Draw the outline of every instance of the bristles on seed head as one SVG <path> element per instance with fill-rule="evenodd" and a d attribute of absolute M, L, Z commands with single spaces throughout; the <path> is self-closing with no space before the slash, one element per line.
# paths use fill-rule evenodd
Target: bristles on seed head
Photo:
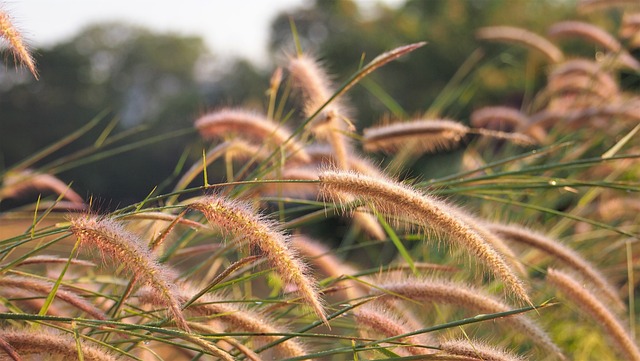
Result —
<path fill-rule="evenodd" d="M 173 281 L 175 277 L 167 267 L 158 263 L 150 251 L 139 237 L 132 233 L 127 231 L 119 224 L 110 219 L 91 216 L 80 216 L 71 219 L 70 231 L 80 240 L 83 245 L 99 250 L 110 257 L 114 262 L 125 267 L 133 273 L 135 277 L 151 287 L 165 303 L 164 304 L 169 310 L 179 328 L 185 331 L 189 329 L 182 313 L 178 299 L 178 292 Z"/>
<path fill-rule="evenodd" d="M 405 215 L 422 227 L 434 229 L 446 233 L 453 242 L 466 249 L 479 260 L 484 263 L 491 272 L 502 279 L 506 286 L 516 297 L 525 302 L 531 304 L 524 285 L 507 262 L 472 226 L 455 216 L 444 202 L 400 183 L 385 179 L 376 178 L 351 172 L 326 170 L 319 174 L 321 194 L 327 199 L 342 203 L 345 194 L 357 197 L 375 206 L 377 211 L 397 215 Z"/>
<path fill-rule="evenodd" d="M 416 153 L 430 153 L 441 150 L 448 150 L 453 148 L 458 145 L 462 139 L 468 132 L 469 128 L 455 121 L 439 119 L 427 120 L 420 119 L 407 122 L 399 122 L 394 124 L 364 129 L 363 142 L 363 148 L 368 152 L 383 151 L 389 153 L 394 153 L 410 145 Z"/>
<path fill-rule="evenodd" d="M 304 152 L 303 147 L 293 140 L 291 132 L 282 125 L 255 113 L 240 109 L 228 108 L 208 113 L 196 120 L 195 125 L 203 138 L 208 139 L 222 139 L 233 135 L 247 138 L 254 141 L 271 143 L 275 146 L 280 146 L 284 143 L 287 150 L 296 157 L 300 157 L 303 161 L 308 161 L 308 157 Z"/>
<path fill-rule="evenodd" d="M 596 44 L 610 51 L 612 55 L 620 64 L 636 70 L 640 68 L 640 63 L 623 48 L 619 41 L 606 31 L 592 24 L 578 21 L 565 21 L 554 24 L 550 27 L 548 33 L 552 38 L 564 38 L 579 37 Z"/>
<path fill-rule="evenodd" d="M 619 310 L 624 310 L 626 307 L 612 284 L 604 277 L 599 270 L 575 251 L 559 242 L 534 231 L 515 225 L 490 224 L 486 226 L 492 231 L 509 240 L 535 247 L 557 258 L 578 272 L 585 278 L 597 286 L 604 296 Z"/>
<path fill-rule="evenodd" d="M 525 358 L 504 350 L 499 349 L 477 340 L 459 339 L 455 340 L 451 340 L 441 343 L 440 348 L 448 354 L 458 356 L 469 357 L 475 359 L 486 361 L 525 361 Z"/>
<path fill-rule="evenodd" d="M 447 211 L 467 224 L 489 243 L 495 250 L 501 253 L 514 270 L 515 270 L 522 276 L 527 276 L 527 271 L 519 260 L 519 258 L 500 235 L 495 233 L 485 226 L 483 221 L 457 207 L 449 206 Z"/>
<path fill-rule="evenodd" d="M 326 72 L 317 60 L 306 54 L 290 57 L 288 68 L 293 80 L 293 84 L 302 92 L 304 100 L 304 113 L 308 117 L 315 113 L 334 93 L 329 77 Z M 343 113 L 336 99 L 324 109 L 324 113 L 331 112 L 338 114 Z"/>
<path fill-rule="evenodd" d="M 292 238 L 292 246 L 316 268 L 320 270 L 325 275 L 337 279 L 347 276 L 355 275 L 357 271 L 355 268 L 339 259 L 333 251 L 325 245 L 308 237 L 301 235 L 294 235 Z M 349 278 L 346 278 L 340 282 L 347 285 L 345 293 L 349 299 L 356 299 L 365 296 L 368 290 L 362 283 L 353 280 Z"/>
<path fill-rule="evenodd" d="M 54 287 L 52 283 L 34 278 L 30 278 L 13 276 L 7 276 L 3 277 L 0 277 L 0 285 L 2 289 L 11 288 L 19 289 L 43 295 L 51 293 Z M 70 290 L 62 289 L 58 289 L 56 292 L 56 298 L 91 316 L 96 319 L 103 320 L 107 318 L 103 311 L 100 310 L 79 295 Z"/>
<path fill-rule="evenodd" d="M 311 198 L 316 198 L 318 193 L 318 187 L 316 183 L 293 182 L 295 183 L 267 183 L 261 186 L 260 190 L 261 194 L 268 195 L 281 195 Z M 309 167 L 305 166 L 299 167 L 292 167 L 288 166 L 281 171 L 269 178 L 281 180 L 317 180 L 318 170 L 314 167 Z"/>
<path fill-rule="evenodd" d="M 337 165 L 336 164 L 335 154 L 330 146 L 314 144 L 305 148 L 313 163 L 315 163 L 322 167 L 329 167 Z M 357 154 L 353 153 L 348 156 L 348 168 L 360 173 L 372 176 L 377 176 L 384 177 L 384 174 L 378 165 L 374 164 L 370 159 L 361 157 Z"/>
<path fill-rule="evenodd" d="M 592 24 L 578 21 L 564 21 L 553 24 L 549 29 L 547 34 L 553 38 L 579 37 L 592 42 L 612 52 L 619 52 L 622 48 L 621 44 L 612 36 L 604 30 Z"/>
<path fill-rule="evenodd" d="M 69 186 L 59 179 L 52 175 L 39 173 L 27 169 L 14 173 L 9 173 L 4 177 L 4 181 L 0 188 L 0 199 L 5 198 L 15 198 L 30 190 L 45 191 L 50 191 L 62 196 L 73 203 L 80 204 L 84 203 L 82 197 L 72 190 Z"/>
<path fill-rule="evenodd" d="M 400 335 L 417 330 L 408 328 L 406 322 L 390 311 L 385 307 L 368 303 L 356 308 L 353 313 L 357 324 L 366 338 L 372 332 L 382 334 L 386 338 Z M 433 353 L 431 349 L 412 346 L 403 346 L 392 349 L 401 356 L 422 355 Z M 406 343 L 410 345 L 423 346 L 420 335 L 398 338 L 394 341 Z"/>
<path fill-rule="evenodd" d="M 35 61 L 32 56 L 31 53 L 25 43 L 21 34 L 13 24 L 9 15 L 6 11 L 0 8 L 0 38 L 4 39 L 9 45 L 14 57 L 28 69 L 37 80 L 38 78 L 38 73 L 35 65 Z"/>
<path fill-rule="evenodd" d="M 521 128 L 528 122 L 528 118 L 520 110 L 513 108 L 502 106 L 488 106 L 475 110 L 470 117 L 471 126 L 479 128 L 483 128 L 506 131 L 512 131 Z"/>
<path fill-rule="evenodd" d="M 212 321 L 218 321 L 222 322 L 227 330 L 245 332 L 251 332 L 256 334 L 255 339 L 267 342 L 274 342 L 280 340 L 282 336 L 270 335 L 271 334 L 280 334 L 288 332 L 288 330 L 266 315 L 249 308 L 241 306 L 237 306 L 223 298 L 217 298 L 211 295 L 205 295 L 189 306 L 184 312 L 206 317 Z M 305 355 L 306 353 L 304 346 L 294 339 L 290 339 L 273 346 L 283 358 L 298 357 Z M 155 305 L 162 305 L 161 301 L 150 289 L 146 288 L 139 291 L 136 296 L 140 302 Z M 183 304 L 190 298 L 183 294 L 180 298 Z"/>
<path fill-rule="evenodd" d="M 594 319 L 594 323 L 599 325 L 611 339 L 617 347 L 616 351 L 625 356 L 626 360 L 640 361 L 640 350 L 630 334 L 627 331 L 620 320 L 591 292 L 585 288 L 582 284 L 567 273 L 553 269 L 548 269 L 547 276 L 547 281 L 579 307 L 584 312 L 589 315 Z"/>
<path fill-rule="evenodd" d="M 224 230 L 240 235 L 251 244 L 251 246 L 262 251 L 281 277 L 287 282 L 291 283 L 297 287 L 299 293 L 305 301 L 326 324 L 327 322 L 323 305 L 314 280 L 309 276 L 306 265 L 301 261 L 299 257 L 289 246 L 289 238 L 275 223 L 256 213 L 246 204 L 224 198 L 218 195 L 212 195 L 190 205 L 191 208 L 204 214 L 209 222 L 220 227 Z"/>
<path fill-rule="evenodd" d="M 494 26 L 481 28 L 476 31 L 476 38 L 483 40 L 494 41 L 519 44 L 536 50 L 543 54 L 551 63 L 558 63 L 562 61 L 564 57 L 562 51 L 557 47 L 546 39 L 525 29 L 508 26 Z"/>
<path fill-rule="evenodd" d="M 375 295 L 384 295 L 384 297 L 396 297 L 400 296 L 399 300 L 406 299 L 454 305 L 461 308 L 483 313 L 500 313 L 513 309 L 510 305 L 480 290 L 461 283 L 436 279 L 419 279 L 411 277 L 400 281 L 381 282 L 376 284 L 383 291 L 376 291 Z M 509 318 L 508 325 L 517 329 L 525 334 L 541 347 L 564 359 L 562 352 L 549 337 L 543 329 L 531 320 L 523 315 L 516 315 Z"/>
<path fill-rule="evenodd" d="M 72 360 L 78 358 L 78 347 L 80 347 L 85 360 L 90 361 L 116 361 L 116 358 L 105 351 L 81 341 L 67 336 L 44 331 L 8 330 L 0 330 L 0 338 L 10 345 L 19 355 L 44 355 L 62 357 L 63 359 Z"/>
<path fill-rule="evenodd" d="M 591 93 L 596 94 L 605 99 L 611 99 L 616 97 L 620 91 L 616 81 L 600 64 L 582 59 L 575 59 L 561 64 L 554 68 L 549 75 L 549 80 L 547 85 L 547 89 L 551 94 L 572 92 L 577 93 Z"/>

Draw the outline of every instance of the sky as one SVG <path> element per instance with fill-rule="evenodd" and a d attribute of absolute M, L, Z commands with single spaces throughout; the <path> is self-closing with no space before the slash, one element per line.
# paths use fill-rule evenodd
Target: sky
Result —
<path fill-rule="evenodd" d="M 202 36 L 215 55 L 222 59 L 237 56 L 249 58 L 259 63 L 266 61 L 267 47 L 271 21 L 282 11 L 304 6 L 310 2 L 304 0 L 129 0 L 0 0 L 1 7 L 10 13 L 14 22 L 32 46 L 38 47 L 51 45 L 74 35 L 84 27 L 94 22 L 120 20 L 144 26 L 156 31 Z M 363 6 L 372 6 L 376 0 L 356 0 Z M 381 0 L 392 6 L 399 4 L 403 0 Z"/>

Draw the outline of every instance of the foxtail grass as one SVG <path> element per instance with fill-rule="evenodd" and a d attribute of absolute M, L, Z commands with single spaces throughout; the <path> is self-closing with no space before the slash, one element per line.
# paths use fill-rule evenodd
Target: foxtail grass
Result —
<path fill-rule="evenodd" d="M 475 340 L 458 339 L 446 341 L 440 344 L 440 348 L 448 354 L 463 357 L 468 357 L 474 360 L 491 361 L 525 361 L 525 358 L 489 345 L 483 342 Z"/>
<path fill-rule="evenodd" d="M 584 287 L 580 282 L 570 275 L 564 272 L 553 269 L 547 269 L 547 281 L 563 294 L 583 312 L 592 318 L 593 322 L 599 326 L 606 334 L 615 346 L 614 350 L 620 355 L 624 355 L 625 360 L 636 361 L 640 360 L 640 350 L 637 344 L 621 322 L 596 295 Z"/>
<path fill-rule="evenodd" d="M 525 29 L 516 27 L 506 26 L 493 26 L 481 28 L 476 31 L 476 37 L 481 40 L 501 42 L 513 43 L 525 46 L 536 50 L 543 55 L 552 63 L 558 63 L 565 59 L 562 51 L 552 43 L 543 37 Z"/>
<path fill-rule="evenodd" d="M 204 115 L 195 121 L 195 126 L 203 138 L 208 139 L 223 139 L 232 135 L 242 138 L 248 138 L 252 141 L 270 143 L 276 147 L 284 144 L 291 157 L 298 158 L 305 162 L 309 159 L 302 146 L 295 141 L 291 139 L 291 132 L 282 125 L 258 114 L 240 109 L 228 108 L 218 110 Z"/>
<path fill-rule="evenodd" d="M 572 249 L 555 240 L 541 234 L 517 225 L 511 225 L 491 224 L 487 226 L 491 231 L 503 236 L 506 239 L 537 248 L 550 255 L 557 258 L 581 274 L 581 276 L 597 287 L 608 300 L 618 311 L 625 310 L 626 307 L 615 288 L 597 268 L 578 253 Z"/>
<path fill-rule="evenodd" d="M 126 268 L 131 272 L 135 280 L 139 280 L 153 289 L 169 310 L 178 327 L 183 330 L 188 331 L 188 326 L 182 313 L 178 298 L 178 291 L 174 283 L 175 276 L 168 268 L 157 261 L 143 242 L 134 234 L 125 230 L 121 224 L 107 218 L 101 218 L 94 216 L 82 215 L 71 219 L 70 230 L 85 247 L 99 250 L 103 254 L 109 256 L 113 262 Z"/>
<path fill-rule="evenodd" d="M 20 31 L 15 27 L 9 14 L 4 9 L 0 9 L 0 38 L 6 40 L 13 55 L 14 59 L 24 65 L 32 74 L 38 80 L 38 74 L 33 56 L 27 46 Z"/>
<path fill-rule="evenodd" d="M 323 322 L 327 323 L 324 307 L 315 282 L 310 276 L 306 265 L 302 262 L 297 254 L 289 247 L 290 237 L 281 231 L 276 223 L 255 212 L 246 204 L 224 198 L 218 195 L 212 195 L 190 205 L 189 207 L 204 214 L 208 221 L 212 224 L 220 227 L 223 231 L 230 232 L 247 240 L 251 246 L 262 251 L 281 277 L 286 281 L 296 286 L 301 296 Z"/>
<path fill-rule="evenodd" d="M 331 252 L 331 249 L 325 245 L 304 235 L 296 235 L 292 237 L 292 246 L 303 256 L 317 269 L 325 275 L 337 280 L 347 276 L 352 276 L 358 273 L 358 270 L 347 263 L 339 259 L 335 253 Z M 356 299 L 365 296 L 368 290 L 363 284 L 350 278 L 346 278 L 341 282 L 346 285 L 345 293 L 349 299 Z"/>
<path fill-rule="evenodd" d="M 528 121 L 528 117 L 519 110 L 514 108 L 502 106 L 488 106 L 474 110 L 470 117 L 471 125 L 477 128 L 484 128 L 496 130 L 510 131 L 524 127 Z"/>
<path fill-rule="evenodd" d="M 368 335 L 378 333 L 382 334 L 386 338 L 408 333 L 417 329 L 409 329 L 406 322 L 381 305 L 373 305 L 371 303 L 360 306 L 354 310 L 354 318 L 363 335 Z M 421 335 L 417 335 L 395 340 L 404 344 L 394 348 L 389 348 L 401 356 L 418 355 L 423 355 L 433 353 L 429 348 L 417 346 L 432 346 L 434 345 L 423 344 L 424 337 Z"/>
<path fill-rule="evenodd" d="M 223 299 L 217 299 L 212 296 L 206 296 L 195 303 L 188 308 L 187 312 L 206 317 L 212 321 L 219 321 L 224 323 L 226 329 L 230 331 L 241 331 L 255 333 L 255 338 L 268 342 L 278 341 L 282 336 L 277 336 L 277 334 L 283 334 L 290 331 L 286 328 L 278 324 L 278 322 L 267 314 L 263 314 L 244 307 L 239 307 L 227 302 Z M 301 343 L 294 339 L 289 339 L 274 346 L 281 357 L 297 357 L 304 356 L 307 352 L 305 348 Z"/>
<path fill-rule="evenodd" d="M 39 355 L 43 357 L 58 357 L 68 360 L 78 360 L 83 359 L 89 361 L 116 361 L 118 358 L 103 350 L 85 342 L 77 342 L 73 337 L 50 332 L 19 330 L 2 330 L 0 333 L 0 338 L 12 348 L 19 356 L 35 356 Z"/>
<path fill-rule="evenodd" d="M 510 133 L 487 129 L 477 128 L 469 128 L 458 122 L 444 119 L 423 120 L 419 119 L 407 122 L 400 122 L 385 126 L 381 126 L 365 129 L 363 137 L 363 148 L 368 152 L 383 151 L 389 153 L 394 153 L 406 147 L 408 142 L 413 146 L 412 151 L 416 153 L 431 153 L 442 150 L 448 150 L 460 145 L 463 138 L 471 133 L 501 139 L 505 139 L 520 145 L 531 145 L 536 142 L 526 135 L 517 133 Z"/>
<path fill-rule="evenodd" d="M 369 204 L 373 204 L 377 210 L 388 214 L 408 216 L 412 221 L 425 228 L 429 228 L 443 233 L 447 239 L 467 250 L 474 256 L 486 265 L 489 271 L 500 278 L 515 297 L 527 303 L 531 303 L 525 287 L 508 262 L 471 226 L 451 211 L 449 206 L 442 201 L 408 186 L 390 180 L 375 178 L 350 172 L 326 170 L 319 175 L 321 191 L 326 199 L 339 203 L 343 202 L 343 194 L 349 194 L 357 197 Z"/>
<path fill-rule="evenodd" d="M 50 293 L 54 288 L 54 284 L 52 283 L 36 279 L 14 276 L 5 276 L 0 278 L 0 286 L 5 289 L 10 288 L 14 288 L 24 290 L 35 294 L 46 295 Z M 83 298 L 79 295 L 70 290 L 60 289 L 56 289 L 56 298 L 70 305 L 76 309 L 85 313 L 98 320 L 104 320 L 108 318 L 105 313 Z"/>
<path fill-rule="evenodd" d="M 215 330 L 215 333 L 224 333 L 224 328 L 228 331 L 256 332 L 256 338 L 262 338 L 268 342 L 277 340 L 281 337 L 268 335 L 287 332 L 272 325 L 276 322 L 246 308 L 235 307 L 230 303 L 226 303 L 224 299 L 217 299 L 210 296 L 206 296 L 199 299 L 197 303 L 190 304 L 184 311 L 200 318 L 199 322 L 189 322 L 190 328 L 197 331 L 210 331 Z M 283 357 L 297 357 L 305 354 L 303 347 L 296 340 L 288 340 L 276 346 Z M 147 287 L 136 294 L 136 298 L 143 304 L 163 305 L 163 300 L 158 298 L 157 294 Z M 221 354 L 230 359 L 234 358 L 221 350 L 214 350 L 215 354 Z M 223 329 L 214 325 L 206 325 L 216 321 L 224 323 Z M 187 295 L 179 295 L 181 303 L 186 304 L 188 300 Z M 206 343 L 210 347 L 214 346 L 201 338 L 197 343 L 202 344 Z M 233 346 L 245 352 L 240 344 L 232 342 Z M 224 338 L 223 341 L 230 341 L 232 338 Z M 201 321 L 211 321 L 202 325 Z M 246 353 L 253 356 L 253 351 Z"/>
<path fill-rule="evenodd" d="M 380 290 L 373 294 L 406 300 L 429 302 L 454 305 L 463 309 L 487 314 L 505 312 L 513 308 L 509 305 L 479 289 L 460 283 L 441 280 L 433 278 L 429 279 L 405 278 L 407 279 L 376 283 Z M 516 315 L 506 322 L 510 326 L 517 329 L 527 336 L 531 341 L 560 358 L 565 359 L 563 353 L 543 329 L 531 320 L 522 315 Z"/>
<path fill-rule="evenodd" d="M 24 170 L 17 173 L 9 173 L 3 178 L 3 182 L 0 188 L 0 200 L 4 198 L 16 198 L 31 190 L 42 192 L 49 191 L 61 196 L 73 203 L 82 204 L 84 199 L 66 184 L 56 177 L 49 174 L 36 173 L 30 170 Z"/>
<path fill-rule="evenodd" d="M 305 54 L 289 58 L 289 70 L 295 85 L 303 95 L 305 116 L 310 117 L 323 108 L 311 125 L 311 129 L 319 139 L 327 140 L 333 149 L 338 165 L 343 169 L 348 169 L 348 156 L 351 146 L 347 138 L 344 134 L 349 128 L 349 124 L 346 120 L 346 112 L 344 106 L 339 99 L 335 99 L 325 106 L 326 102 L 330 100 L 331 96 L 335 93 L 327 74 L 317 61 Z"/>

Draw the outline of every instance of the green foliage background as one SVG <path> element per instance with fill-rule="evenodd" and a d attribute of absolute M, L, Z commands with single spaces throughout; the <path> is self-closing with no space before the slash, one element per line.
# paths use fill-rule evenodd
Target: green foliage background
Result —
<path fill-rule="evenodd" d="M 351 115 L 359 128 L 369 126 L 388 114 L 404 117 L 425 111 L 466 122 L 471 109 L 468 103 L 473 96 L 475 106 L 504 104 L 519 107 L 527 96 L 525 92 L 539 86 L 543 64 L 534 57 L 521 56 L 526 51 L 517 47 L 506 51 L 504 46 L 483 46 L 473 38 L 475 29 L 485 25 L 513 24 L 541 33 L 552 23 L 575 13 L 573 1 L 448 0 L 408 1 L 395 10 L 380 4 L 365 13 L 356 2 L 348 0 L 312 1 L 300 8 L 281 14 L 272 24 L 269 65 L 263 68 L 255 65 L 257 59 L 239 59 L 222 65 L 199 38 L 157 33 L 135 26 L 118 23 L 98 24 L 87 28 L 72 38 L 52 47 L 36 50 L 42 80 L 7 73 L 0 89 L 0 166 L 6 167 L 75 130 L 103 111 L 120 121 L 113 131 L 136 133 L 125 140 L 129 144 L 163 134 L 163 139 L 147 146 L 145 152 L 129 152 L 57 174 L 64 180 L 74 180 L 74 187 L 80 194 L 104 199 L 112 207 L 133 202 L 148 194 L 150 184 L 169 185 L 182 156 L 194 160 L 200 155 L 202 145 L 193 142 L 192 121 L 203 112 L 222 105 L 239 105 L 266 109 L 265 88 L 274 65 L 282 64 L 286 55 L 294 52 L 289 19 L 294 19 L 303 48 L 325 61 L 331 72 L 343 77 L 353 73 L 361 62 L 401 44 L 422 41 L 429 43 L 425 49 L 378 71 L 348 94 L 354 109 L 359 111 Z M 460 88 L 445 89 L 465 61 L 479 69 Z M 68 148 L 68 153 L 93 144 L 86 140 Z"/>

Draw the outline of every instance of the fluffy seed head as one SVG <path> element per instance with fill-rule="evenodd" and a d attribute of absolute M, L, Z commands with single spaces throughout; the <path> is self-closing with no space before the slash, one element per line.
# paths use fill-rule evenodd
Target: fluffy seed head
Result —
<path fill-rule="evenodd" d="M 276 321 L 271 319 L 267 316 L 248 308 L 235 305 L 222 298 L 216 298 L 210 295 L 205 295 L 196 302 L 190 305 L 185 312 L 199 316 L 204 316 L 209 318 L 213 321 L 218 321 L 222 322 L 227 330 L 239 332 L 251 332 L 256 333 L 256 339 L 268 342 L 278 341 L 282 336 L 268 335 L 287 333 L 287 329 L 278 325 Z M 279 352 L 281 357 L 299 357 L 306 354 L 304 347 L 296 339 L 290 339 L 275 346 L 275 349 Z M 141 302 L 156 305 L 162 304 L 156 294 L 147 289 L 143 289 L 136 295 Z M 183 295 L 179 297 L 183 304 L 188 301 L 189 297 Z"/>
<path fill-rule="evenodd" d="M 65 199 L 78 204 L 84 203 L 82 197 L 72 190 L 61 180 L 49 174 L 42 174 L 36 173 L 30 170 L 24 170 L 16 173 L 10 173 L 4 178 L 4 182 L 0 187 L 0 199 L 5 198 L 15 198 L 30 190 L 45 191 L 50 191 L 59 195 L 63 195 Z"/>
<path fill-rule="evenodd" d="M 1 38 L 7 41 L 15 59 L 19 60 L 23 65 L 27 67 L 34 77 L 38 80 L 38 74 L 36 69 L 35 62 L 28 48 L 25 43 L 21 34 L 13 24 L 10 17 L 7 12 L 0 8 L 0 38 Z"/>
<path fill-rule="evenodd" d="M 619 32 L 619 36 L 624 39 L 627 39 L 627 43 L 629 48 L 634 49 L 640 47 L 640 13 L 627 13 L 625 12 L 622 19 L 622 23 Z"/>
<path fill-rule="evenodd" d="M 513 309 L 509 305 L 482 291 L 464 284 L 436 279 L 423 279 L 409 278 L 404 280 L 380 283 L 376 284 L 384 290 L 379 292 L 387 297 L 395 297 L 399 295 L 407 299 L 454 305 L 461 308 L 483 313 L 500 313 Z M 555 354 L 560 358 L 564 358 L 560 349 L 556 346 L 543 329 L 524 315 L 509 316 L 508 325 L 517 329 L 528 336 L 534 342 L 543 348 Z"/>
<path fill-rule="evenodd" d="M 206 114 L 195 121 L 195 126 L 203 138 L 208 139 L 219 139 L 235 135 L 259 142 L 267 142 L 277 146 L 286 143 L 285 148 L 295 157 L 299 157 L 304 161 L 308 161 L 308 157 L 304 152 L 303 147 L 290 138 L 292 133 L 282 125 L 255 113 L 240 109 L 227 108 Z"/>
<path fill-rule="evenodd" d="M 599 289 L 618 310 L 624 310 L 626 307 L 612 284 L 604 277 L 599 270 L 575 251 L 557 241 L 538 233 L 525 228 L 514 225 L 491 224 L 486 226 L 492 231 L 500 235 L 509 240 L 535 247 L 557 258 L 567 265 L 571 267 L 599 288 Z"/>
<path fill-rule="evenodd" d="M 235 234 L 240 235 L 243 240 L 247 240 L 253 247 L 262 251 L 281 277 L 286 281 L 296 285 L 299 293 L 321 319 L 327 323 L 324 309 L 314 281 L 307 273 L 307 268 L 294 251 L 289 246 L 289 237 L 278 229 L 277 225 L 252 211 L 248 205 L 235 201 L 229 200 L 217 195 L 212 195 L 190 205 L 190 207 L 203 213 L 210 223 Z"/>
<path fill-rule="evenodd" d="M 268 183 L 261 186 L 260 191 L 262 194 L 269 195 L 283 195 L 290 196 L 311 198 L 315 199 L 317 197 L 318 189 L 317 184 L 313 183 L 300 183 Z M 317 168 L 305 166 L 299 167 L 286 166 L 279 174 L 274 174 L 273 179 L 286 180 L 317 180 Z"/>
<path fill-rule="evenodd" d="M 479 128 L 484 128 L 497 130 L 510 131 L 520 128 L 525 125 L 528 121 L 527 117 L 517 109 L 503 106 L 492 106 L 488 107 L 484 107 L 476 110 L 471 114 L 470 121 L 472 126 Z"/>
<path fill-rule="evenodd" d="M 410 329 L 404 320 L 400 319 L 399 317 L 380 305 L 364 304 L 354 310 L 354 317 L 361 331 L 364 335 L 368 335 L 370 331 L 383 334 L 386 337 L 392 337 L 414 331 L 416 329 Z M 392 350 L 396 352 L 401 356 L 432 354 L 431 349 L 411 346 L 401 346 Z M 397 339 L 396 341 L 418 346 L 424 346 L 420 335 Z"/>
<path fill-rule="evenodd" d="M 486 361 L 524 361 L 524 358 L 509 352 L 494 347 L 486 344 L 480 341 L 472 341 L 465 339 L 459 339 L 457 340 L 451 340 L 444 342 L 440 345 L 440 348 L 447 353 L 453 355 L 466 357 Z"/>
<path fill-rule="evenodd" d="M 401 122 L 389 125 L 369 128 L 364 130 L 363 141 L 363 146 L 366 151 L 383 151 L 389 153 L 393 153 L 407 146 L 408 143 L 414 145 L 415 152 L 420 153 L 431 153 L 440 150 L 448 150 L 458 145 L 462 139 L 468 132 L 469 128 L 455 121 L 438 119 L 436 120 L 424 120 L 420 119 L 407 122 Z"/>
<path fill-rule="evenodd" d="M 588 40 L 613 52 L 619 52 L 622 48 L 621 44 L 610 34 L 604 30 L 594 25 L 585 22 L 575 21 L 562 21 L 551 26 L 548 31 L 548 35 L 553 38 L 579 37 Z"/>
<path fill-rule="evenodd" d="M 320 173 L 319 177 L 320 181 L 321 192 L 326 198 L 339 202 L 344 202 L 344 194 L 358 197 L 375 206 L 377 210 L 396 215 L 405 215 L 421 226 L 441 231 L 448 235 L 451 240 L 468 250 L 473 255 L 484 263 L 491 272 L 500 277 L 507 287 L 517 298 L 531 304 L 524 285 L 501 255 L 472 227 L 449 211 L 449 207 L 440 200 L 394 181 L 372 177 L 350 172 L 326 170 Z"/>
<path fill-rule="evenodd" d="M 596 323 L 601 327 L 614 343 L 618 351 L 621 355 L 625 355 L 626 360 L 640 361 L 640 350 L 638 346 L 617 317 L 598 299 L 598 297 L 588 290 L 569 274 L 555 269 L 548 269 L 547 277 L 547 281 L 579 307 L 584 312 L 592 317 Z"/>
<path fill-rule="evenodd" d="M 150 251 L 138 237 L 132 233 L 127 231 L 119 224 L 109 219 L 92 216 L 79 216 L 71 220 L 71 232 L 81 241 L 84 246 L 97 249 L 111 258 L 115 262 L 124 266 L 132 272 L 135 277 L 151 287 L 164 302 L 164 304 L 169 310 L 178 326 L 185 331 L 189 329 L 181 311 L 177 296 L 177 289 L 172 282 L 174 278 L 169 269 L 157 262 Z"/>
<path fill-rule="evenodd" d="M 617 62 L 632 69 L 636 69 L 640 68 L 640 63 L 623 48 L 619 41 L 606 31 L 594 25 L 588 23 L 577 21 L 564 21 L 555 24 L 549 28 L 548 34 L 552 37 L 557 38 L 564 38 L 579 37 L 596 44 L 611 52 Z"/>
<path fill-rule="evenodd" d="M 345 275 L 353 275 L 357 273 L 356 269 L 341 260 L 325 245 L 302 235 L 295 235 L 292 239 L 292 246 L 312 264 L 316 268 L 326 275 L 337 279 Z M 354 299 L 362 297 L 368 292 L 361 283 L 350 279 L 346 279 L 341 282 L 347 284 L 346 294 L 349 299 Z"/>
<path fill-rule="evenodd" d="M 544 55 L 551 63 L 558 63 L 562 61 L 564 57 L 562 51 L 557 47 L 546 39 L 525 29 L 507 26 L 481 27 L 476 33 L 476 38 L 483 40 L 520 44 L 538 51 Z"/>
<path fill-rule="evenodd" d="M 293 79 L 294 85 L 303 93 L 305 115 L 310 116 L 314 113 L 331 97 L 334 92 L 328 75 L 319 63 L 310 56 L 305 54 L 289 58 L 288 69 Z M 331 111 L 338 114 L 342 112 L 337 110 L 340 108 L 335 99 L 332 103 L 325 107 L 324 112 Z"/>
<path fill-rule="evenodd" d="M 50 294 L 54 286 L 52 283 L 32 278 L 12 276 L 7 276 L 5 277 L 0 277 L 0 286 L 4 290 L 11 288 L 23 290 L 42 295 Z M 79 295 L 69 290 L 63 289 L 58 289 L 56 293 L 56 298 L 93 317 L 100 320 L 104 320 L 107 318 L 103 311 L 100 310 Z"/>
<path fill-rule="evenodd" d="M 38 332 L 22 330 L 0 330 L 0 337 L 14 349 L 19 355 L 45 355 L 61 357 L 68 360 L 73 360 L 78 359 L 78 345 L 73 337 L 66 336 L 47 332 L 38 331 Z M 116 358 L 104 351 L 82 341 L 80 345 L 84 359 L 88 361 L 116 361 Z"/>

